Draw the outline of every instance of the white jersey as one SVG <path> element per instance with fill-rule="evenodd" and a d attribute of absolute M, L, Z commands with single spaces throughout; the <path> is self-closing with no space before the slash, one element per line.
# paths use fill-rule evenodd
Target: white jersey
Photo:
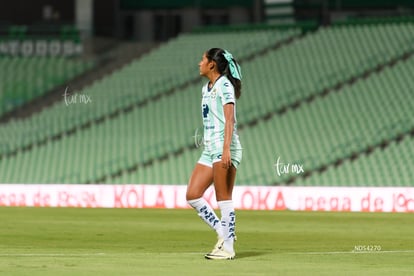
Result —
<path fill-rule="evenodd" d="M 234 88 L 233 86 L 226 76 L 221 76 L 216 81 L 211 89 L 208 88 L 208 83 L 203 86 L 202 91 L 202 101 L 201 105 L 202 109 L 202 114 L 204 129 L 204 145 L 207 150 L 221 153 L 223 148 L 225 122 L 224 109 L 224 105 L 230 103 L 234 103 L 234 119 L 233 134 L 230 148 L 231 150 L 242 149 L 237 132 L 236 106 L 236 102 Z"/>

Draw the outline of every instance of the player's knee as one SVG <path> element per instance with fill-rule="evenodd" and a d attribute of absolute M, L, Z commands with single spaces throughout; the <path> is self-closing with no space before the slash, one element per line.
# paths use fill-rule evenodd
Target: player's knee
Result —
<path fill-rule="evenodd" d="M 195 197 L 191 194 L 187 192 L 186 197 L 186 201 L 189 201 L 195 199 Z"/>
<path fill-rule="evenodd" d="M 203 196 L 201 195 L 195 191 L 191 190 L 187 190 L 186 195 L 186 199 L 187 201 L 197 199 Z"/>

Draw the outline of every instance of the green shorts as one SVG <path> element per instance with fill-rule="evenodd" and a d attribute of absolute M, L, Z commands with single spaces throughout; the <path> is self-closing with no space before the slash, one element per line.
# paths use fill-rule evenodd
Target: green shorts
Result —
<path fill-rule="evenodd" d="M 206 149 L 204 149 L 199 160 L 198 159 L 198 163 L 205 165 L 209 167 L 213 167 L 213 163 L 215 163 L 221 161 L 222 152 L 212 152 Z M 233 149 L 230 150 L 231 156 L 232 165 L 237 169 L 239 164 L 241 163 L 242 157 L 242 149 L 236 149 L 232 150 Z"/>

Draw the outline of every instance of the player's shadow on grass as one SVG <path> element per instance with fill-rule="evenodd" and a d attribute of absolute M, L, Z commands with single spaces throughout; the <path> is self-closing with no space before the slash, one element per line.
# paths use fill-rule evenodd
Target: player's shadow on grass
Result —
<path fill-rule="evenodd" d="M 238 258 L 246 258 L 259 256 L 267 254 L 266 252 L 252 251 L 245 251 L 243 252 L 237 252 L 236 257 L 236 258 L 240 259 Z"/>

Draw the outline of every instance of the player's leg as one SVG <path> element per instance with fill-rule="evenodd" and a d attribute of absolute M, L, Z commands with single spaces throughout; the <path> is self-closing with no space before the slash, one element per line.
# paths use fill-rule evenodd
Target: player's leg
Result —
<path fill-rule="evenodd" d="M 218 236 L 221 236 L 221 228 L 220 221 L 218 217 L 208 202 L 202 197 L 205 192 L 212 183 L 213 181 L 213 168 L 207 165 L 201 163 L 197 163 L 193 171 L 188 184 L 187 189 L 186 197 L 188 204 L 194 208 L 197 212 L 201 219 L 208 224 L 211 228 L 215 230 Z"/>
<path fill-rule="evenodd" d="M 213 259 L 233 259 L 235 255 L 234 249 L 235 231 L 236 216 L 232 199 L 232 195 L 236 174 L 236 169 L 233 165 L 228 168 L 223 168 L 221 162 L 217 162 L 213 164 L 213 178 L 217 201 L 221 212 L 221 224 L 223 235 L 223 246 L 217 250 L 206 255 L 206 258 Z"/>
<path fill-rule="evenodd" d="M 232 165 L 228 168 L 223 168 L 220 162 L 215 162 L 213 165 L 213 179 L 216 195 L 217 202 L 232 200 L 232 195 L 236 174 L 236 167 Z"/>

